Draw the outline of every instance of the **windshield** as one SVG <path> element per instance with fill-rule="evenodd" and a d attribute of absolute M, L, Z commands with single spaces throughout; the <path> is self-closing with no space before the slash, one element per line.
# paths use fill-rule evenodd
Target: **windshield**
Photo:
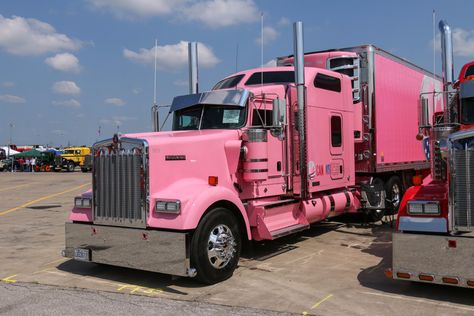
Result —
<path fill-rule="evenodd" d="M 193 107 L 180 110 L 174 112 L 173 130 L 187 130 L 210 129 L 236 129 L 243 126 L 245 123 L 246 111 L 246 107 L 230 106 L 206 105 L 198 105 Z"/>
<path fill-rule="evenodd" d="M 469 97 L 471 98 L 465 98 L 461 99 L 461 114 L 462 112 L 461 119 L 461 123 L 464 124 L 474 124 L 474 97 Z"/>

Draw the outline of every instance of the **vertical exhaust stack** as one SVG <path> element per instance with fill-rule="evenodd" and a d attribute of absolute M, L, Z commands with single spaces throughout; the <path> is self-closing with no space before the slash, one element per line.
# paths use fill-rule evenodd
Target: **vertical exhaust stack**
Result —
<path fill-rule="evenodd" d="M 439 29 L 441 33 L 441 41 L 442 59 L 442 63 L 443 83 L 446 89 L 448 85 L 453 83 L 454 74 L 453 59 L 452 33 L 449 25 L 442 19 L 439 23 Z"/>
<path fill-rule="evenodd" d="M 198 88 L 198 59 L 197 46 L 197 42 L 189 42 L 188 45 L 188 52 L 189 74 L 189 92 L 190 94 L 194 94 L 198 93 L 199 89 Z"/>
<path fill-rule="evenodd" d="M 305 91 L 304 60 L 303 29 L 303 23 L 300 21 L 294 23 L 294 54 L 295 82 L 297 90 L 298 116 L 299 150 L 301 184 L 301 198 L 306 199 L 308 195 L 307 184 L 307 173 L 306 150 L 306 146 L 305 105 Z"/>

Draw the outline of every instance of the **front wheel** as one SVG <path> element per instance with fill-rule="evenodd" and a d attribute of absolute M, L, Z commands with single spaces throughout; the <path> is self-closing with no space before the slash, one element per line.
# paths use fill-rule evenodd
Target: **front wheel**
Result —
<path fill-rule="evenodd" d="M 194 233 L 191 243 L 191 264 L 197 271 L 196 278 L 200 281 L 207 284 L 213 284 L 227 279 L 231 277 L 238 264 L 242 246 L 241 237 L 241 232 L 237 218 L 227 209 L 220 207 L 213 209 L 204 216 Z"/>
<path fill-rule="evenodd" d="M 70 161 L 68 161 L 66 167 L 67 172 L 73 172 L 75 168 L 75 166 L 74 162 Z"/>

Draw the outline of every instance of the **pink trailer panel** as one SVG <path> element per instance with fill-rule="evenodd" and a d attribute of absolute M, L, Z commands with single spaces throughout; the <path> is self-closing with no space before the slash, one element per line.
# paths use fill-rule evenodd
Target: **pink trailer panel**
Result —
<path fill-rule="evenodd" d="M 423 73 L 379 54 L 375 54 L 375 133 L 376 137 L 375 146 L 376 164 L 388 164 L 427 161 L 422 142 L 415 139 L 418 132 L 418 109 L 421 92 L 432 92 L 435 87 L 440 89 L 440 82 L 434 80 Z"/>

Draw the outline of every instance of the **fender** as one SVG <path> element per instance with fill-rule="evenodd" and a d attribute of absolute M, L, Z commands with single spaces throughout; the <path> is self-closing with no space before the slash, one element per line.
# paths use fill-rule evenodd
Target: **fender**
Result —
<path fill-rule="evenodd" d="M 241 214 L 244 221 L 247 234 L 249 240 L 253 239 L 252 238 L 248 216 L 246 211 L 241 201 L 236 194 L 236 193 L 225 187 L 221 187 L 217 186 L 213 187 L 206 184 L 206 188 L 202 190 L 196 189 L 200 193 L 194 197 L 194 201 L 190 206 L 193 210 L 195 216 L 187 216 L 185 222 L 185 227 L 191 227 L 195 228 L 198 226 L 199 222 L 206 212 L 210 206 L 216 203 L 221 201 L 225 201 L 229 202 L 233 204 L 237 207 Z"/>
<path fill-rule="evenodd" d="M 176 199 L 181 201 L 181 214 L 174 214 L 150 212 L 148 220 L 148 226 L 152 227 L 179 230 L 189 230 L 197 228 L 201 219 L 210 206 L 218 202 L 224 201 L 229 202 L 236 206 L 241 214 L 245 224 L 248 238 L 251 239 L 251 231 L 248 217 L 245 209 L 235 190 L 227 188 L 225 185 L 211 186 L 206 182 L 201 179 L 190 179 L 188 178 L 177 181 L 163 190 L 151 195 L 150 202 L 150 209 L 152 211 L 156 200 L 172 200 Z"/>

